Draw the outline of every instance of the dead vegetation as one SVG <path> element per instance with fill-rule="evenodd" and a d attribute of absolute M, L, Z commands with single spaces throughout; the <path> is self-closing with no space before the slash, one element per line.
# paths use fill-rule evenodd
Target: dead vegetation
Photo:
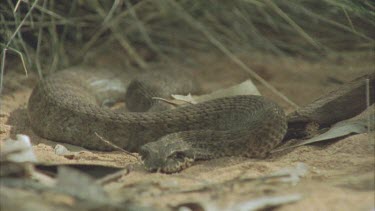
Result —
<path fill-rule="evenodd" d="M 138 68 L 152 67 L 155 63 L 172 62 L 190 65 L 201 62 L 196 55 L 209 54 L 222 55 L 259 81 L 265 80 L 253 71 L 253 67 L 239 55 L 257 52 L 281 57 L 286 56 L 301 57 L 308 61 L 318 61 L 328 55 L 339 55 L 343 52 L 368 52 L 373 55 L 375 31 L 375 4 L 370 0 L 353 1 L 349 0 L 297 1 L 245 0 L 224 1 L 150 0 L 86 0 L 69 2 L 49 0 L 4 0 L 0 5 L 0 30 L 1 60 L 0 93 L 3 86 L 3 74 L 17 65 L 30 72 L 36 71 L 39 77 L 71 65 L 92 61 L 99 54 L 113 48 L 125 55 L 120 61 L 122 66 L 134 66 Z M 266 161 L 243 160 L 239 158 L 225 158 L 205 164 L 201 163 L 181 174 L 173 175 L 149 174 L 137 165 L 133 155 L 126 157 L 125 153 L 109 154 L 79 150 L 60 156 L 55 154 L 50 146 L 39 144 L 33 148 L 29 146 L 12 151 L 5 155 L 33 150 L 37 153 L 53 154 L 55 163 L 44 163 L 33 166 L 16 164 L 2 155 L 0 192 L 2 208 L 25 210 L 32 208 L 56 210 L 78 209 L 85 210 L 121 210 L 125 207 L 131 210 L 155 210 L 155 206 L 163 210 L 215 210 L 222 208 L 241 210 L 260 210 L 300 201 L 298 205 L 279 210 L 304 209 L 320 200 L 324 207 L 339 210 L 346 207 L 336 202 L 347 198 L 347 209 L 354 208 L 366 210 L 371 206 L 374 188 L 373 173 L 373 145 L 368 145 L 368 136 L 362 134 L 336 142 L 299 148 L 291 155 L 281 156 L 276 153 Z M 346 194 L 356 199 L 357 204 L 352 205 Z M 104 177 L 95 175 L 99 172 L 106 172 Z M 0 113 L 0 124 L 3 117 L 10 115 Z M 339 71 L 332 72 L 338 76 Z"/>
<path fill-rule="evenodd" d="M 197 52 L 223 53 L 228 56 L 244 52 L 261 51 L 281 55 L 289 54 L 317 58 L 329 53 L 345 50 L 368 50 L 373 48 L 375 19 L 373 10 L 375 6 L 372 1 L 328 0 L 316 2 L 306 1 L 237 0 L 228 2 L 172 0 L 151 1 L 147 0 L 135 1 L 125 0 L 103 1 L 74 1 L 70 3 L 50 0 L 20 1 L 6 0 L 0 6 L 0 38 L 4 57 L 5 53 L 21 57 L 26 68 L 32 67 L 40 74 L 57 70 L 72 64 L 80 63 L 99 50 L 118 45 L 128 56 L 122 61 L 126 65 L 136 65 L 144 69 L 149 63 L 168 59 L 183 60 Z"/>

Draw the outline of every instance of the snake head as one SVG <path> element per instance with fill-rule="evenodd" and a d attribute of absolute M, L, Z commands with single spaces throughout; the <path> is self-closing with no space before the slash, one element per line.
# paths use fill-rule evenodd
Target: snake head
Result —
<path fill-rule="evenodd" d="M 195 159 L 195 157 L 191 145 L 179 138 L 178 134 L 170 134 L 161 138 L 157 141 L 148 143 L 142 146 L 140 150 L 140 153 L 145 166 L 149 171 L 158 171 L 166 173 L 173 173 L 178 172 L 192 165 Z"/>

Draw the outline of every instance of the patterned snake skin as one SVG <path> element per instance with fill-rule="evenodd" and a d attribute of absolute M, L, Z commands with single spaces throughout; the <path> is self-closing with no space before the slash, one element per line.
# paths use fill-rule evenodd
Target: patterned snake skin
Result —
<path fill-rule="evenodd" d="M 147 169 L 154 171 L 160 171 L 170 173 L 179 171 L 191 165 L 195 160 L 204 159 L 209 159 L 226 156 L 264 157 L 271 150 L 280 143 L 286 132 L 287 128 L 286 118 L 282 109 L 275 103 L 261 96 L 238 96 L 222 98 L 184 107 L 156 112 L 123 112 L 115 111 L 101 105 L 105 100 L 115 98 L 113 93 L 116 92 L 116 96 L 123 96 L 128 85 L 127 99 L 134 101 L 141 98 L 133 96 L 145 95 L 144 100 L 139 100 L 143 106 L 151 101 L 146 99 L 164 92 L 154 87 L 147 87 L 144 80 L 133 80 L 133 82 L 122 83 L 111 93 L 107 90 L 100 92 L 96 85 L 101 83 L 99 79 L 108 77 L 107 84 L 113 84 L 122 78 L 112 74 L 110 80 L 106 70 L 101 73 L 88 73 L 72 69 L 52 74 L 44 80 L 40 81 L 31 94 L 28 105 L 29 120 L 34 131 L 42 137 L 97 150 L 112 150 L 113 148 L 101 140 L 95 133 L 116 145 L 130 151 L 140 153 Z M 179 88 L 169 89 L 169 94 L 177 92 Z M 188 83 L 189 90 L 195 84 Z M 133 107 L 137 107 L 137 102 L 132 102 Z M 168 85 L 168 81 L 163 81 Z"/>

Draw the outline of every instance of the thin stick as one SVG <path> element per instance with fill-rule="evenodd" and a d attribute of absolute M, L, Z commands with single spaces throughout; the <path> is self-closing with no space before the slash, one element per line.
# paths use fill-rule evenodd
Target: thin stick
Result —
<path fill-rule="evenodd" d="M 117 149 L 122 152 L 137 159 L 137 161 L 141 162 L 141 160 L 136 156 L 120 147 L 105 139 L 96 132 L 95 133 L 95 134 L 100 140 L 116 149 Z"/>
<path fill-rule="evenodd" d="M 7 48 L 4 48 L 2 51 L 1 67 L 0 68 L 0 95 L 2 92 L 3 83 L 3 79 L 5 64 L 6 54 Z"/>

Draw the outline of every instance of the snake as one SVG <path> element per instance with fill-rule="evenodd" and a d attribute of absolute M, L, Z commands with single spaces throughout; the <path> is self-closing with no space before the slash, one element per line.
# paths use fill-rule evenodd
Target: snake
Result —
<path fill-rule="evenodd" d="M 198 85 L 178 71 L 162 74 L 157 71 L 124 74 L 120 71 L 114 71 L 110 68 L 105 68 L 95 71 L 88 71 L 83 68 L 71 68 L 51 74 L 39 81 L 32 91 L 28 103 L 27 109 L 31 127 L 36 134 L 47 139 L 79 146 L 89 149 L 103 151 L 114 150 L 113 144 L 130 152 L 136 152 L 140 154 L 145 168 L 152 172 L 176 173 L 192 165 L 196 160 L 205 160 L 229 156 L 240 156 L 252 158 L 264 158 L 281 142 L 287 130 L 287 123 L 284 111 L 277 103 L 263 96 L 247 95 L 241 95 L 219 98 L 196 104 L 190 104 L 171 109 L 163 107 L 154 97 L 166 97 L 176 93 L 190 93 Z M 112 109 L 110 104 L 119 101 L 126 101 L 127 111 Z M 102 140 L 109 140 L 113 145 L 107 143 Z"/>

